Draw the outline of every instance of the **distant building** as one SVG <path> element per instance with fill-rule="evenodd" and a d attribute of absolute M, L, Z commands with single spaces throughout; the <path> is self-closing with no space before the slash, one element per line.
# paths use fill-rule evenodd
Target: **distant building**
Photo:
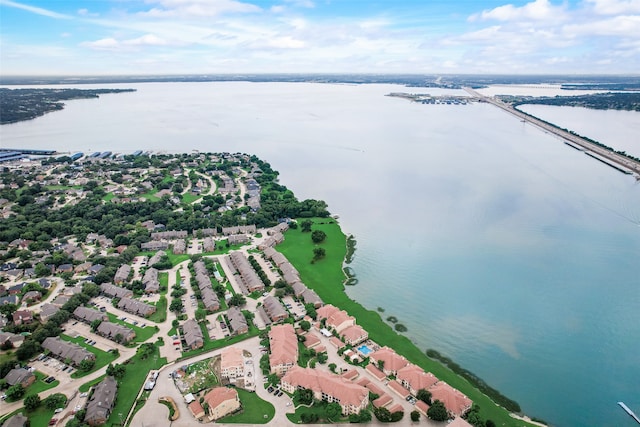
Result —
<path fill-rule="evenodd" d="M 187 349 L 194 350 L 200 348 L 204 345 L 204 340 L 202 330 L 197 322 L 193 319 L 189 319 L 184 323 L 183 328 L 183 336 Z"/>

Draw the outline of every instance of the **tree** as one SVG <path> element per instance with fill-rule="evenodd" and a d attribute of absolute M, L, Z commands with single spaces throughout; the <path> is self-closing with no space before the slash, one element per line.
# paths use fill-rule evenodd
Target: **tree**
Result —
<path fill-rule="evenodd" d="M 326 233 L 324 231 L 320 230 L 314 230 L 312 233 L 311 237 L 313 242 L 314 243 L 318 244 L 324 241 L 326 237 Z"/>
<path fill-rule="evenodd" d="M 21 384 L 16 384 L 8 388 L 6 392 L 7 399 L 14 401 L 19 399 L 24 395 L 25 391 Z"/>
<path fill-rule="evenodd" d="M 311 327 L 311 323 L 308 321 L 304 320 L 302 321 L 301 321 L 299 325 L 301 329 L 305 331 L 309 331 Z"/>
<path fill-rule="evenodd" d="M 90 327 L 93 332 L 95 332 L 102 322 L 102 320 L 100 319 L 95 319 L 95 320 L 91 322 Z"/>
<path fill-rule="evenodd" d="M 416 397 L 419 401 L 420 400 L 429 405 L 431 405 L 431 392 L 425 389 L 421 389 L 416 393 Z"/>
<path fill-rule="evenodd" d="M 231 306 L 244 306 L 246 303 L 246 298 L 243 296 L 239 294 L 234 294 L 230 299 L 228 303 Z"/>
<path fill-rule="evenodd" d="M 15 353 L 18 359 L 22 361 L 29 359 L 34 355 L 38 353 L 41 349 L 40 345 L 32 339 L 26 339 L 23 343 L 18 349 Z"/>
<path fill-rule="evenodd" d="M 317 357 L 319 363 L 322 364 L 326 363 L 328 359 L 328 357 L 327 353 L 323 352 L 318 354 Z"/>
<path fill-rule="evenodd" d="M 310 220 L 303 220 L 301 224 L 301 231 L 304 232 L 311 232 L 311 228 L 313 224 L 314 223 Z"/>
<path fill-rule="evenodd" d="M 411 421 L 416 422 L 418 422 L 420 419 L 420 413 L 417 411 L 415 410 L 410 413 Z"/>
<path fill-rule="evenodd" d="M 67 399 L 65 395 L 61 393 L 57 393 L 49 396 L 45 398 L 43 402 L 47 409 L 54 410 L 58 408 L 62 408 L 65 406 Z"/>
<path fill-rule="evenodd" d="M 80 362 L 77 369 L 83 372 L 87 372 L 91 370 L 95 365 L 95 360 L 93 359 L 85 359 Z"/>
<path fill-rule="evenodd" d="M 169 307 L 169 310 L 178 313 L 180 313 L 184 308 L 182 301 L 179 299 L 173 299 Z"/>
<path fill-rule="evenodd" d="M 435 421 L 445 421 L 449 418 L 447 410 L 443 403 L 439 400 L 435 400 L 430 407 L 427 412 L 427 416 L 431 419 Z"/>
<path fill-rule="evenodd" d="M 331 372 L 336 373 L 336 371 L 337 365 L 334 363 L 330 363 L 328 366 L 331 371 Z"/>
<path fill-rule="evenodd" d="M 117 364 L 115 365 L 109 364 L 107 368 L 106 373 L 107 375 L 112 376 L 117 379 L 121 379 L 125 376 L 126 372 L 126 366 L 121 364 Z"/>
<path fill-rule="evenodd" d="M 294 397 L 297 397 L 299 402 L 302 404 L 308 405 L 312 403 L 313 401 L 313 391 L 309 389 L 305 388 L 304 389 L 300 389 L 295 391 L 294 393 Z"/>
<path fill-rule="evenodd" d="M 326 255 L 326 251 L 324 248 L 320 247 L 316 248 L 314 248 L 313 251 L 314 254 L 313 261 L 316 261 L 325 257 Z"/>
<path fill-rule="evenodd" d="M 207 314 L 207 311 L 203 309 L 199 308 L 195 310 L 195 316 L 196 320 L 200 321 L 205 319 Z"/>
<path fill-rule="evenodd" d="M 329 419 L 334 419 L 341 414 L 342 410 L 341 405 L 336 402 L 332 402 L 327 405 L 325 410 L 326 414 Z"/>
<path fill-rule="evenodd" d="M 29 412 L 33 411 L 39 407 L 41 402 L 40 398 L 38 394 L 32 394 L 27 396 L 26 396 L 24 400 L 24 405 L 25 409 Z"/>

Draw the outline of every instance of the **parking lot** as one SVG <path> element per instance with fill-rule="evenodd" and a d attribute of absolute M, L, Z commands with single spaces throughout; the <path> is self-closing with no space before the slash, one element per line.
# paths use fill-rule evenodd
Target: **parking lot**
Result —
<path fill-rule="evenodd" d="M 296 320 L 303 319 L 306 314 L 306 310 L 303 304 L 295 301 L 292 296 L 286 296 L 281 299 L 286 307 L 292 315 Z"/>

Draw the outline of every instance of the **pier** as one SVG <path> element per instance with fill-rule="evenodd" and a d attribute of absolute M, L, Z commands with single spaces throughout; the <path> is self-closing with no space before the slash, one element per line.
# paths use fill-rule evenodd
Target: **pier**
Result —
<path fill-rule="evenodd" d="M 640 163 L 632 159 L 602 147 L 582 137 L 559 128 L 527 114 L 517 110 L 510 105 L 492 97 L 485 96 L 470 88 L 464 88 L 469 94 L 479 100 L 493 105 L 515 116 L 522 121 L 530 123 L 539 128 L 561 138 L 573 148 L 581 148 L 585 153 L 607 165 L 617 170 L 626 174 L 635 174 L 636 178 L 640 177 Z"/>
<path fill-rule="evenodd" d="M 640 424 L 640 418 L 628 407 L 622 402 L 617 402 L 620 407 L 624 410 L 639 424 Z"/>

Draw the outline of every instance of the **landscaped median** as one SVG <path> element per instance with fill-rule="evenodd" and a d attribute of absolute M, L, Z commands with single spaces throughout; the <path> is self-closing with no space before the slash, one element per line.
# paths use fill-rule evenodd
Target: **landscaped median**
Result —
<path fill-rule="evenodd" d="M 285 241 L 277 247 L 298 270 L 302 280 L 308 287 L 316 291 L 325 303 L 329 303 L 347 311 L 368 332 L 371 339 L 381 345 L 390 347 L 413 363 L 432 373 L 441 380 L 464 393 L 480 407 L 480 413 L 483 418 L 492 420 L 496 425 L 511 426 L 531 425 L 510 417 L 509 411 L 499 406 L 464 379 L 440 363 L 429 358 L 406 337 L 398 334 L 374 311 L 368 310 L 358 303 L 349 298 L 345 292 L 343 283 L 346 277 L 343 271 L 343 264 L 347 251 L 346 237 L 335 220 L 331 218 L 317 218 L 313 220 L 312 230 L 323 230 L 326 234 L 325 240 L 319 244 L 313 243 L 310 232 L 302 232 L 300 227 L 288 230 L 285 235 Z M 322 247 L 325 251 L 324 257 L 313 262 L 314 248 Z"/>

